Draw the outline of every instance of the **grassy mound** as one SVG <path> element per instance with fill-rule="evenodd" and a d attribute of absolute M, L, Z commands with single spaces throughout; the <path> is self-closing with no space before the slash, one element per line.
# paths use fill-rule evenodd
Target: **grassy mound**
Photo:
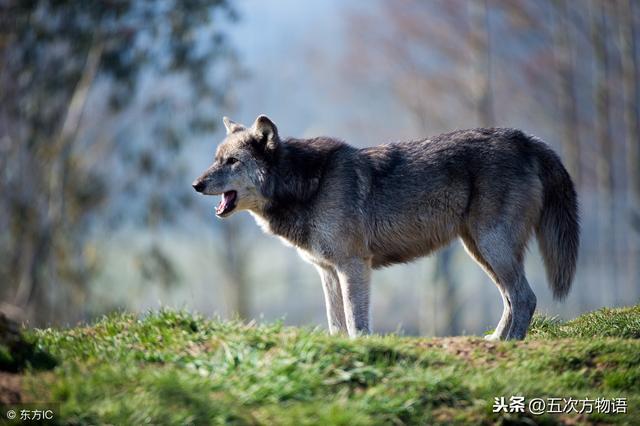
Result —
<path fill-rule="evenodd" d="M 55 359 L 46 352 L 36 347 L 33 336 L 25 336 L 20 330 L 17 324 L 0 313 L 0 371 L 16 373 L 26 368 L 39 369 L 52 369 L 55 365 Z"/>
<path fill-rule="evenodd" d="M 291 424 L 459 424 L 604 423 L 640 424 L 640 308 L 633 308 L 595 311 L 567 323 L 536 317 L 529 338 L 522 342 L 491 343 L 475 337 L 437 338 L 429 339 L 392 336 L 372 336 L 353 340 L 328 336 L 323 331 L 272 324 L 256 325 L 208 320 L 185 312 L 162 311 L 139 317 L 123 313 L 106 317 L 94 325 L 64 330 L 50 329 L 31 332 L 39 350 L 55 355 L 60 365 L 48 372 L 29 370 L 23 379 L 24 400 L 61 402 L 61 424 Z M 572 414 L 492 413 L 495 397 L 523 396 L 526 400 L 552 397 L 582 399 L 627 398 L 627 414 Z"/>

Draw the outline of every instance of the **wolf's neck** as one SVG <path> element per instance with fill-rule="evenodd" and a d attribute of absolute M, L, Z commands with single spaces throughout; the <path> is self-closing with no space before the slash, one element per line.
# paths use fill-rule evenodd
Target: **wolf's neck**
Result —
<path fill-rule="evenodd" d="M 267 205 L 259 211 L 249 211 L 264 232 L 278 236 L 284 239 L 291 245 L 302 248 L 307 248 L 309 241 L 309 226 L 311 219 L 311 209 L 301 205 L 284 206 L 280 205 Z"/>
<path fill-rule="evenodd" d="M 267 201 L 260 211 L 254 213 L 258 222 L 265 231 L 279 236 L 285 239 L 295 246 L 304 247 L 308 244 L 309 226 L 314 214 L 314 201 L 332 156 L 339 148 L 345 146 L 343 143 L 327 138 L 305 140 L 289 139 L 283 142 L 276 160 L 269 170 L 267 181 L 264 187 L 264 195 Z"/>
<path fill-rule="evenodd" d="M 270 170 L 267 184 L 268 200 L 272 206 L 280 205 L 287 206 L 294 204 L 306 202 L 315 195 L 321 178 L 322 178 L 328 157 L 328 153 L 310 140 L 304 140 L 288 139 L 281 144 L 277 157 Z"/>

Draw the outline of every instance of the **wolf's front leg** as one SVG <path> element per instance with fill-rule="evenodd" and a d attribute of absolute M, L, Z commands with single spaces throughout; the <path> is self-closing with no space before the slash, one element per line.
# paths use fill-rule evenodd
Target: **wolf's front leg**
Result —
<path fill-rule="evenodd" d="M 347 332 L 344 312 L 343 301 L 339 279 L 337 273 L 334 268 L 329 267 L 315 266 L 321 277 L 325 301 L 327 317 L 330 334 L 335 334 L 339 332 Z"/>
<path fill-rule="evenodd" d="M 337 265 L 338 278 L 339 277 L 344 305 L 344 311 L 347 329 L 350 337 L 355 337 L 359 334 L 368 334 L 370 331 L 370 279 L 371 271 L 370 262 L 363 259 L 354 258 Z"/>

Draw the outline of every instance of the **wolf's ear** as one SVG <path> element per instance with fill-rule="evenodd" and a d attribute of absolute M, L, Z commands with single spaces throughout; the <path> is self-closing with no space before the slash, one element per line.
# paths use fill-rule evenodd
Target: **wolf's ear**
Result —
<path fill-rule="evenodd" d="M 231 120 L 227 117 L 225 117 L 227 116 L 223 117 L 223 122 L 226 129 L 227 135 L 228 135 L 241 130 L 243 130 L 246 128 L 241 124 L 237 123 Z"/>
<path fill-rule="evenodd" d="M 275 149 L 279 141 L 278 133 L 276 125 L 265 115 L 259 115 L 252 126 L 253 133 L 258 139 L 262 143 L 264 143 L 266 148 L 271 149 Z"/>

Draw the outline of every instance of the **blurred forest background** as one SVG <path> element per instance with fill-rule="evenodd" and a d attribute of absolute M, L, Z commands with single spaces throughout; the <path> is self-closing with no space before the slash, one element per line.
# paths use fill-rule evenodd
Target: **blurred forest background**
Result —
<path fill-rule="evenodd" d="M 138 311 L 166 306 L 196 310 L 205 314 L 271 320 L 281 318 L 288 324 L 325 325 L 322 291 L 316 271 L 277 239 L 263 235 L 247 213 L 222 221 L 213 216 L 217 199 L 196 196 L 189 184 L 209 163 L 222 136 L 221 115 L 249 124 L 260 112 L 270 115 L 284 136 L 336 136 L 358 146 L 425 137 L 453 129 L 487 126 L 517 127 L 543 138 L 559 152 L 579 189 L 582 218 L 582 238 L 577 277 L 571 294 L 564 304 L 552 301 L 535 243 L 531 245 L 526 267 L 529 280 L 538 296 L 538 310 L 567 318 L 596 307 L 638 304 L 640 292 L 640 3 L 634 0 L 455 0 L 341 1 L 115 0 L 0 0 L 0 311 L 34 325 L 71 324 L 117 309 Z M 481 333 L 495 326 L 502 309 L 497 289 L 457 243 L 429 258 L 377 272 L 373 278 L 374 329 L 379 332 L 400 331 L 409 334 L 438 335 Z"/>

